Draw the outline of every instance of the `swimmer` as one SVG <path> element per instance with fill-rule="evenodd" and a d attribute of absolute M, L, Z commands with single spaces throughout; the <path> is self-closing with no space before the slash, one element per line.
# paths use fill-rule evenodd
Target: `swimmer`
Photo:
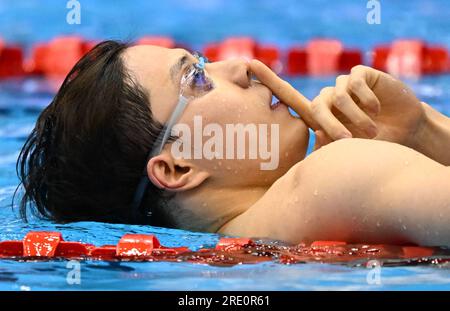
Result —
<path fill-rule="evenodd" d="M 232 60 L 208 63 L 205 58 L 182 49 L 169 49 L 153 46 L 131 46 L 113 41 L 105 41 L 97 46 L 78 62 L 68 75 L 52 102 L 40 115 L 18 158 L 18 172 L 24 191 L 20 204 L 21 216 L 26 219 L 30 209 L 40 216 L 58 222 L 93 221 L 150 225 L 238 236 L 271 238 L 293 243 L 321 240 L 342 240 L 352 243 L 416 244 L 438 246 L 450 246 L 450 119 L 419 100 L 405 84 L 387 74 L 365 66 L 354 67 L 348 75 L 339 76 L 334 86 L 323 89 L 311 102 L 259 61 Z M 280 160 L 276 169 L 260 169 L 261 158 L 230 159 L 219 153 L 217 157 L 177 158 L 172 151 L 179 138 L 173 134 L 169 119 L 192 128 L 196 116 L 201 116 L 204 122 L 222 127 L 228 124 L 278 125 L 279 139 L 269 139 L 267 150 L 274 150 L 276 143 Z M 306 156 L 310 128 L 316 132 L 316 144 L 312 153 Z M 185 89 L 194 90 L 201 84 L 201 93 L 183 101 Z M 296 110 L 300 118 L 292 117 L 287 107 Z M 273 94 L 282 102 L 271 106 Z"/>

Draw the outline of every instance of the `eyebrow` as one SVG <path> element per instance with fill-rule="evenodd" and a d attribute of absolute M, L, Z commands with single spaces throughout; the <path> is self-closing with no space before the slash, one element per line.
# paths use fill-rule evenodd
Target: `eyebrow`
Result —
<path fill-rule="evenodd" d="M 172 82 L 176 85 L 178 84 L 178 80 L 177 77 L 179 76 L 181 71 L 186 64 L 190 57 L 189 56 L 186 52 L 182 57 L 180 57 L 176 63 L 170 68 L 170 75 Z"/>

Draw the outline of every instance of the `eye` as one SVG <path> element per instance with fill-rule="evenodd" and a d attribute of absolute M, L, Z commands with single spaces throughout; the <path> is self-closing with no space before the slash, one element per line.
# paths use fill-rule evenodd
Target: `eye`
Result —
<path fill-rule="evenodd" d="M 204 65 L 209 62 L 200 52 L 196 52 L 192 54 L 198 59 L 198 63 L 195 63 L 188 67 L 187 73 L 183 77 L 181 82 L 182 92 L 183 95 L 189 97 L 200 97 L 214 88 L 213 82 L 208 76 L 205 70 Z"/>
<path fill-rule="evenodd" d="M 208 90 L 212 88 L 212 82 L 207 76 L 205 70 L 197 70 L 194 74 L 192 81 L 193 82 L 191 86 L 197 89 L 206 90 Z"/>

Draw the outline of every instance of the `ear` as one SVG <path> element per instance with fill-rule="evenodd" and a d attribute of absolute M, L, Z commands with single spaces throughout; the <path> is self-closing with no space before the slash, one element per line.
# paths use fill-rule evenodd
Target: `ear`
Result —
<path fill-rule="evenodd" d="M 150 159 L 147 165 L 147 174 L 152 183 L 159 188 L 177 192 L 192 189 L 203 183 L 210 175 L 207 171 L 201 169 L 184 160 L 175 159 L 169 155 L 163 153 Z"/>

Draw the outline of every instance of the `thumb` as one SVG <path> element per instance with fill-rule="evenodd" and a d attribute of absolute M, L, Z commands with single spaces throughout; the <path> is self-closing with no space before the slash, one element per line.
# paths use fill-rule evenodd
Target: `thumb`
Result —
<path fill-rule="evenodd" d="M 328 144 L 333 141 L 323 130 L 317 130 L 313 133 L 315 133 L 315 144 L 313 150 L 314 151 L 315 151 Z"/>

